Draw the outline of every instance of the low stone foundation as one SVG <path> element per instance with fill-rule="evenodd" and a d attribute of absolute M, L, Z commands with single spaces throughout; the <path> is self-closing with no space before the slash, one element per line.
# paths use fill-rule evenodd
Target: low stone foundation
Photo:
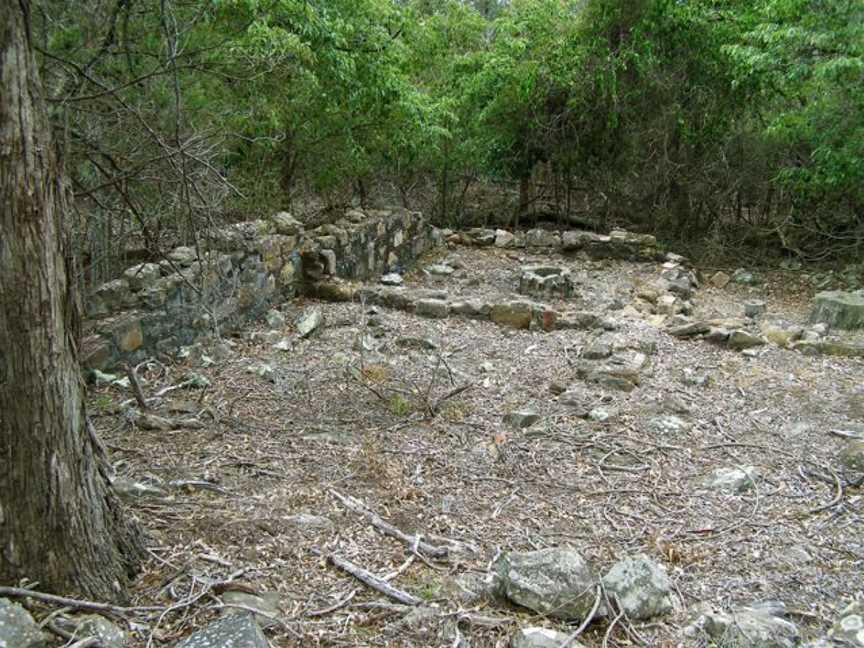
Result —
<path fill-rule="evenodd" d="M 608 235 L 602 235 L 591 232 L 573 230 L 563 231 L 535 229 L 522 233 L 514 233 L 504 230 L 474 228 L 460 232 L 444 232 L 446 240 L 450 243 L 473 246 L 495 246 L 501 248 L 545 248 L 565 253 L 582 254 L 591 259 L 617 259 L 633 261 L 657 261 L 674 260 L 679 261 L 684 258 L 668 254 L 659 247 L 654 236 L 638 234 L 621 230 L 614 230 Z"/>
<path fill-rule="evenodd" d="M 140 264 L 127 269 L 122 277 L 99 286 L 88 296 L 82 358 L 85 367 L 103 369 L 122 361 L 136 362 L 154 353 L 174 350 L 205 336 L 230 332 L 261 316 L 272 305 L 305 293 L 310 286 L 328 277 L 366 279 L 397 268 L 410 266 L 416 258 L 440 241 L 436 231 L 420 213 L 403 210 L 351 210 L 336 222 L 308 230 L 286 213 L 278 213 L 268 220 L 239 223 L 213 232 L 198 248 L 179 247 L 169 252 L 161 262 Z"/>

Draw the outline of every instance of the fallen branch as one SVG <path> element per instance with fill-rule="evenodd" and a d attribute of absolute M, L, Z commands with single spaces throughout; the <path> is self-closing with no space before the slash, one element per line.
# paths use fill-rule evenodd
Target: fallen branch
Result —
<path fill-rule="evenodd" d="M 73 599 L 40 592 L 21 588 L 0 586 L 0 597 L 23 598 L 32 598 L 46 603 L 60 605 L 75 609 L 86 610 L 111 613 L 121 615 L 126 613 L 141 612 L 163 611 L 166 606 L 149 606 L 127 607 L 89 601 Z"/>
<path fill-rule="evenodd" d="M 333 489 L 329 489 L 330 493 L 340 501 L 348 509 L 365 517 L 377 529 L 386 535 L 397 539 L 416 550 L 433 558 L 446 558 L 450 551 L 449 547 L 432 545 L 418 539 L 417 536 L 411 536 L 385 521 L 354 498 L 344 495 Z"/>
<path fill-rule="evenodd" d="M 566 638 L 557 648 L 568 648 L 568 646 L 580 636 L 592 621 L 599 608 L 603 595 L 603 590 L 602 585 L 598 585 L 596 589 L 596 594 L 594 603 L 589 613 L 577 629 Z"/>
<path fill-rule="evenodd" d="M 396 601 L 405 605 L 414 606 L 419 605 L 422 601 L 409 593 L 397 588 L 363 568 L 335 554 L 328 554 L 327 560 L 340 569 L 351 575 L 368 587 Z"/>

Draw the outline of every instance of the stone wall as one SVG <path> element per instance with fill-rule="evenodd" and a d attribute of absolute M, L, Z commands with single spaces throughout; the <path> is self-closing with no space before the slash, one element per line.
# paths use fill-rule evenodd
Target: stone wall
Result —
<path fill-rule="evenodd" d="M 229 332 L 262 315 L 270 306 L 302 294 L 319 280 L 329 277 L 364 279 L 410 264 L 439 241 L 437 232 L 420 213 L 403 210 L 351 210 L 336 222 L 307 230 L 287 213 L 278 213 L 268 220 L 239 223 L 213 232 L 195 248 L 179 247 L 168 253 L 160 263 L 144 263 L 128 268 L 122 277 L 98 286 L 86 299 L 86 317 L 82 359 L 84 367 L 103 369 L 124 360 L 134 362 L 158 352 L 171 351 L 205 336 Z"/>

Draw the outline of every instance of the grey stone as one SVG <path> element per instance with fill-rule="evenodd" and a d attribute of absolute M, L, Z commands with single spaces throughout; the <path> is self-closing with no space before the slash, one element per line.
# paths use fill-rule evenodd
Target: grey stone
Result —
<path fill-rule="evenodd" d="M 159 265 L 155 263 L 143 263 L 129 268 L 122 274 L 128 282 L 131 290 L 136 292 L 154 287 L 161 277 L 161 269 Z"/>
<path fill-rule="evenodd" d="M 518 429 L 531 427 L 541 419 L 541 415 L 535 411 L 531 410 L 519 410 L 517 411 L 509 412 L 504 417 L 504 422 L 511 427 Z"/>
<path fill-rule="evenodd" d="M 864 648 L 864 601 L 859 600 L 851 603 L 842 610 L 828 634 L 829 638 L 836 642 L 845 642 L 840 645 Z"/>
<path fill-rule="evenodd" d="M 280 599 L 278 592 L 265 592 L 254 594 L 238 590 L 228 590 L 223 593 L 222 598 L 224 605 L 226 603 L 225 614 L 248 615 L 249 611 L 241 608 L 250 608 L 256 611 L 254 618 L 262 628 L 278 625 L 281 612 L 279 605 Z M 243 606 L 235 608 L 229 607 L 232 605 Z"/>
<path fill-rule="evenodd" d="M 397 347 L 405 349 L 424 350 L 435 350 L 438 348 L 438 344 L 429 338 L 423 338 L 407 336 L 403 336 L 396 339 L 394 343 Z"/>
<path fill-rule="evenodd" d="M 827 291 L 818 293 L 814 299 L 813 307 L 810 317 L 810 321 L 824 323 L 840 329 L 859 329 L 864 328 L 864 294 L 857 292 Z"/>
<path fill-rule="evenodd" d="M 760 476 L 759 470 L 755 467 L 751 466 L 743 466 L 734 468 L 720 468 L 715 470 L 706 482 L 706 485 L 712 489 L 730 493 L 741 493 L 753 488 Z"/>
<path fill-rule="evenodd" d="M 80 616 L 75 619 L 76 625 L 76 629 L 75 634 L 78 639 L 90 638 L 90 637 L 98 639 L 102 648 L 123 648 L 126 644 L 127 639 L 126 635 L 121 628 L 104 617 L 96 614 Z"/>
<path fill-rule="evenodd" d="M 401 275 L 397 273 L 389 273 L 382 276 L 379 280 L 381 284 L 389 286 L 398 286 L 403 284 L 403 279 Z"/>
<path fill-rule="evenodd" d="M 524 553 L 512 552 L 503 555 L 494 565 L 503 595 L 512 602 L 547 616 L 568 620 L 580 620 L 585 618 L 593 607 L 598 580 L 590 563 L 577 551 L 565 548 L 549 548 Z"/>
<path fill-rule="evenodd" d="M 279 212 L 270 217 L 277 234 L 292 236 L 300 233 L 303 229 L 303 224 L 295 219 L 289 212 Z"/>
<path fill-rule="evenodd" d="M 470 572 L 466 572 L 449 580 L 447 589 L 465 606 L 474 606 L 492 601 L 500 596 L 498 583 L 493 574 L 482 574 Z"/>
<path fill-rule="evenodd" d="M 839 357 L 864 357 L 864 345 L 858 344 L 852 344 L 840 342 L 816 340 L 814 341 L 804 339 L 791 343 L 791 348 L 805 355 L 827 355 Z"/>
<path fill-rule="evenodd" d="M 167 254 L 167 259 L 175 266 L 182 268 L 187 268 L 197 261 L 198 257 L 196 250 L 193 247 L 181 246 L 176 248 Z"/>
<path fill-rule="evenodd" d="M 759 283 L 759 279 L 753 272 L 738 268 L 733 274 L 731 278 L 732 282 L 744 285 L 755 285 Z"/>
<path fill-rule="evenodd" d="M 268 325 L 271 329 L 280 329 L 284 327 L 286 322 L 285 316 L 279 311 L 275 309 L 272 309 L 267 312 L 266 316 L 266 320 Z"/>
<path fill-rule="evenodd" d="M 495 237 L 494 246 L 501 248 L 512 247 L 514 243 L 516 237 L 512 233 L 508 231 L 499 229 L 495 231 Z"/>
<path fill-rule="evenodd" d="M 437 276 L 447 276 L 451 275 L 455 272 L 454 268 L 448 265 L 444 264 L 434 264 L 426 267 L 425 269 L 427 273 Z"/>
<path fill-rule="evenodd" d="M 852 473 L 864 473 L 864 440 L 853 440 L 846 443 L 840 455 L 840 461 L 844 469 Z"/>
<path fill-rule="evenodd" d="M 744 304 L 744 313 L 746 317 L 755 318 L 767 312 L 767 305 L 765 301 L 759 300 L 751 301 Z"/>
<path fill-rule="evenodd" d="M 451 312 L 457 315 L 474 319 L 487 319 L 491 311 L 491 306 L 483 303 L 477 300 L 468 300 L 464 301 L 457 301 L 452 303 L 450 308 Z"/>
<path fill-rule="evenodd" d="M 134 302 L 129 283 L 126 279 L 116 279 L 100 285 L 90 296 L 87 303 L 87 316 L 97 318 L 130 307 Z"/>
<path fill-rule="evenodd" d="M 603 584 L 607 591 L 615 594 L 628 618 L 642 620 L 672 612 L 676 602 L 673 592 L 673 585 L 665 569 L 643 554 L 624 559 L 615 564 L 602 579 Z"/>
<path fill-rule="evenodd" d="M 510 643 L 511 648 L 559 648 L 568 638 L 567 634 L 549 628 L 537 627 L 520 628 L 513 636 Z M 567 644 L 568 648 L 584 648 L 584 645 L 575 640 Z"/>
<path fill-rule="evenodd" d="M 647 356 L 640 352 L 625 349 L 602 361 L 580 361 L 576 366 L 577 375 L 587 382 L 601 385 L 609 388 L 628 392 L 633 390 L 640 382 L 641 378 L 640 374 L 647 362 Z"/>
<path fill-rule="evenodd" d="M 0 648 L 47 648 L 51 645 L 48 635 L 42 632 L 34 621 L 30 613 L 20 605 L 4 598 L 0 598 Z"/>
<path fill-rule="evenodd" d="M 754 606 L 737 608 L 728 612 L 714 610 L 709 607 L 704 607 L 696 621 L 685 630 L 685 634 L 694 637 L 706 637 L 714 641 L 717 645 L 726 648 L 793 648 L 798 645 L 800 638 L 799 630 L 795 624 L 781 617 L 782 610 Z"/>
<path fill-rule="evenodd" d="M 527 232 L 525 238 L 527 246 L 532 247 L 556 247 L 560 245 L 560 237 L 558 232 L 540 229 L 532 229 Z"/>
<path fill-rule="evenodd" d="M 766 340 L 762 337 L 743 330 L 738 329 L 730 331 L 726 343 L 729 348 L 736 350 L 741 350 L 766 345 Z"/>
<path fill-rule="evenodd" d="M 519 293 L 540 297 L 549 297 L 570 298 L 575 292 L 575 285 L 569 269 L 552 266 L 531 265 L 533 266 L 524 266 L 521 270 L 519 285 Z"/>
<path fill-rule="evenodd" d="M 308 338 L 319 331 L 324 322 L 324 317 L 321 311 L 313 308 L 305 310 L 295 322 L 295 327 L 301 338 Z"/>
<path fill-rule="evenodd" d="M 435 318 L 445 318 L 449 313 L 449 305 L 446 301 L 438 299 L 420 299 L 415 302 L 415 313 L 420 316 Z"/>
<path fill-rule="evenodd" d="M 276 383 L 276 375 L 273 366 L 266 363 L 260 363 L 247 367 L 246 371 L 257 376 L 267 382 Z"/>
<path fill-rule="evenodd" d="M 177 644 L 176 648 L 269 648 L 269 643 L 251 613 L 227 615 L 216 621 Z"/>

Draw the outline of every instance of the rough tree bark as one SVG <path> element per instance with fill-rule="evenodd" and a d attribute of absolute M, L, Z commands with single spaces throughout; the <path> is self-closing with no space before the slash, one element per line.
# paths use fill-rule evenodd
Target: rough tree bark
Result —
<path fill-rule="evenodd" d="M 121 601 L 128 581 L 142 559 L 142 541 L 137 525 L 127 519 L 107 480 L 96 440 L 88 432 L 75 338 L 80 317 L 74 282 L 68 277 L 63 222 L 66 213 L 61 170 L 53 145 L 30 39 L 29 6 L 27 0 L 0 0 L 0 281 L 0 583 L 11 583 L 23 577 L 38 581 L 41 588 Z"/>

